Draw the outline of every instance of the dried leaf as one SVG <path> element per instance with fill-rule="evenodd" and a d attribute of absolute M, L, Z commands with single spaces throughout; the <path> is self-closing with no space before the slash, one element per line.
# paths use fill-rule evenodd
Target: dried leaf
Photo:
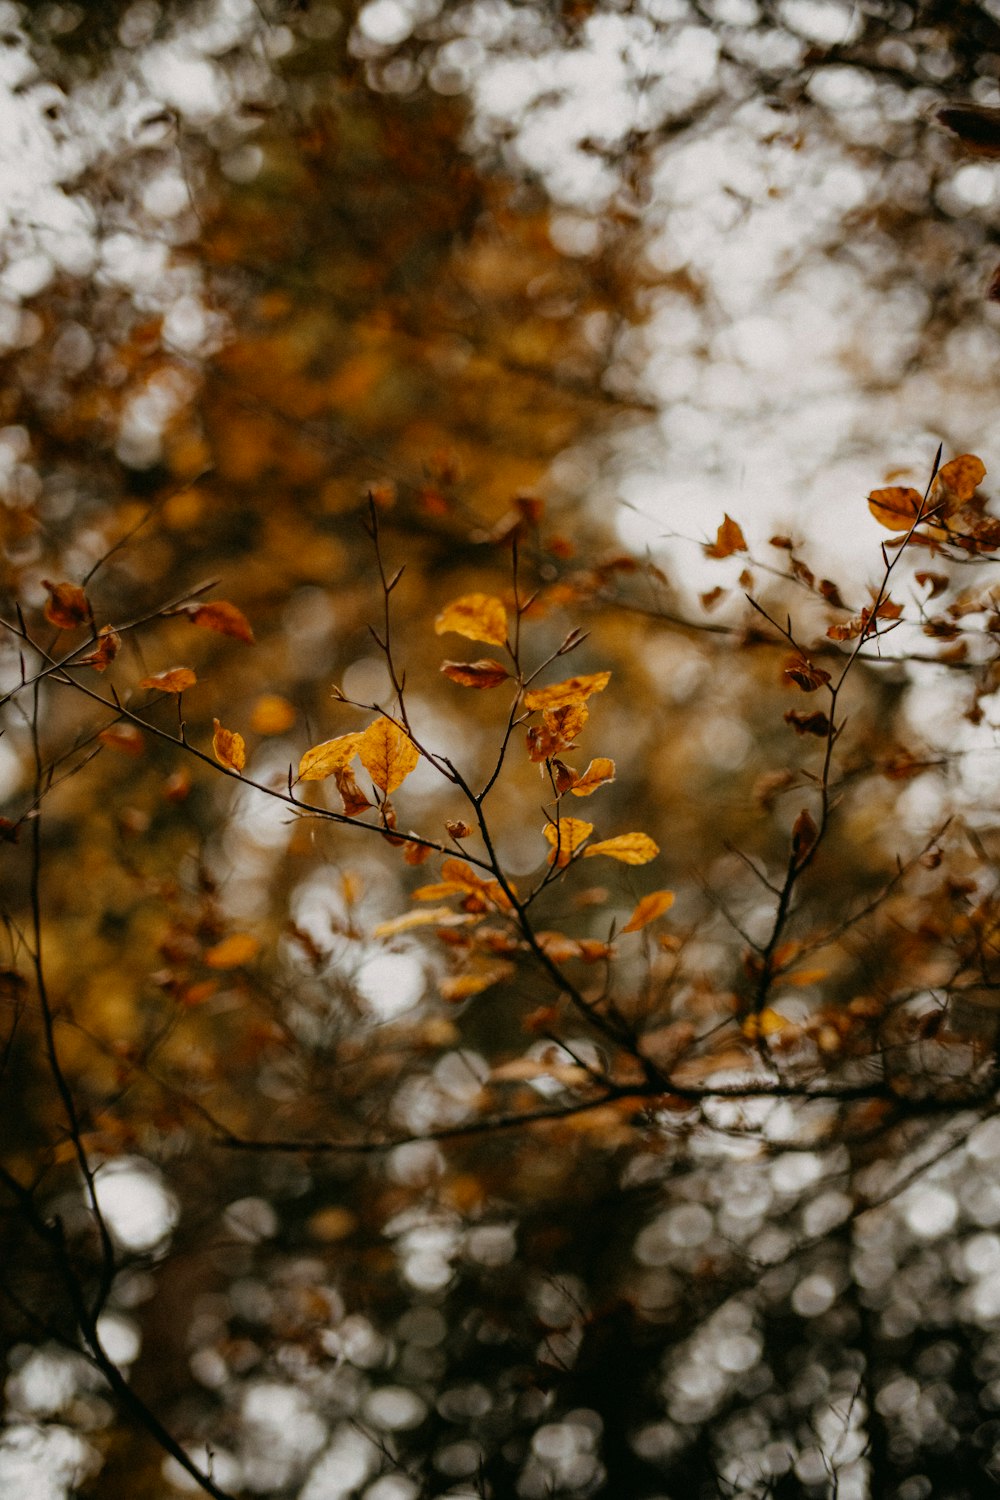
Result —
<path fill-rule="evenodd" d="M 415 769 L 419 762 L 419 753 L 405 732 L 391 720 L 383 716 L 369 725 L 362 735 L 357 745 L 357 753 L 361 763 L 379 789 L 387 796 L 391 795 Z"/>
<path fill-rule="evenodd" d="M 342 800 L 344 814 L 348 817 L 358 816 L 371 806 L 369 799 L 362 791 L 355 778 L 352 770 L 345 764 L 334 770 L 335 781 Z"/>
<path fill-rule="evenodd" d="M 250 724 L 254 733 L 264 736 L 282 735 L 294 725 L 296 718 L 296 710 L 293 704 L 284 696 L 276 694 L 264 694 L 257 698 L 252 710 Z"/>
<path fill-rule="evenodd" d="M 937 514 L 951 515 L 970 500 L 987 472 L 984 463 L 977 457 L 970 454 L 963 454 L 944 464 L 935 477 L 931 493 L 931 506 Z"/>
<path fill-rule="evenodd" d="M 951 581 L 948 575 L 929 571 L 919 571 L 915 573 L 915 581 L 920 585 L 929 587 L 930 591 L 928 598 L 933 599 L 940 596 L 949 586 Z"/>
<path fill-rule="evenodd" d="M 441 672 L 452 681 L 461 686 L 478 689 L 489 689 L 500 685 L 510 678 L 510 674 L 501 662 L 489 658 L 485 658 L 472 662 L 443 661 L 440 668 Z"/>
<path fill-rule="evenodd" d="M 674 893 L 667 890 L 660 890 L 649 893 L 640 899 L 627 922 L 620 931 L 628 933 L 640 930 L 658 918 L 671 908 L 675 899 Z"/>
<path fill-rule="evenodd" d="M 579 775 L 574 769 L 558 759 L 553 759 L 552 764 L 552 775 L 557 794 L 561 796 L 579 781 Z"/>
<path fill-rule="evenodd" d="M 1000 109 L 981 105 L 958 105 L 945 107 L 937 110 L 937 118 L 959 141 L 968 154 L 987 159 L 1000 159 Z"/>
<path fill-rule="evenodd" d="M 446 820 L 445 826 L 448 833 L 453 839 L 460 840 L 470 837 L 473 831 L 473 827 L 463 820 Z"/>
<path fill-rule="evenodd" d="M 77 585 L 69 583 L 53 583 L 46 579 L 41 579 L 42 584 L 49 594 L 44 610 L 44 615 L 47 621 L 61 630 L 72 629 L 89 623 L 92 618 L 91 606 L 83 589 Z"/>
<path fill-rule="evenodd" d="M 821 711 L 809 713 L 793 710 L 789 710 L 784 715 L 784 721 L 792 726 L 798 735 L 814 735 L 818 737 L 826 737 L 830 729 L 830 721 L 827 715 Z"/>
<path fill-rule="evenodd" d="M 362 732 L 356 731 L 335 738 L 319 744 L 306 751 L 300 760 L 297 781 L 320 781 L 347 767 L 352 758 L 358 753 L 358 748 L 363 736 Z"/>
<path fill-rule="evenodd" d="M 103 745 L 135 758 L 141 756 L 145 749 L 145 738 L 137 726 L 123 721 L 109 726 L 99 732 L 97 738 Z"/>
<path fill-rule="evenodd" d="M 869 508 L 875 519 L 888 529 L 899 532 L 909 532 L 921 510 L 923 498 L 919 491 L 911 487 L 893 486 L 872 491 L 868 497 Z"/>
<path fill-rule="evenodd" d="M 185 667 L 177 667 L 142 679 L 139 684 L 140 688 L 179 695 L 197 682 L 195 671 Z"/>
<path fill-rule="evenodd" d="M 122 644 L 121 636 L 110 626 L 104 626 L 99 632 L 96 648 L 86 656 L 76 658 L 74 664 L 78 666 L 90 666 L 100 673 L 104 672 L 120 651 Z"/>
<path fill-rule="evenodd" d="M 202 959 L 206 965 L 215 969 L 226 970 L 240 967 L 252 961 L 259 951 L 260 941 L 250 933 L 233 933 L 205 952 Z"/>
<path fill-rule="evenodd" d="M 239 608 L 228 601 L 218 600 L 184 607 L 182 611 L 195 625 L 242 641 L 247 644 L 254 644 L 254 636 L 247 618 Z"/>
<path fill-rule="evenodd" d="M 800 859 L 810 852 L 815 845 L 818 835 L 818 829 L 808 809 L 803 809 L 799 814 L 794 823 L 792 833 L 792 850 L 794 855 Z"/>
<path fill-rule="evenodd" d="M 748 550 L 746 541 L 740 525 L 727 514 L 718 529 L 715 543 L 704 544 L 703 551 L 707 557 L 722 559 L 730 556 L 735 552 Z"/>
<path fill-rule="evenodd" d="M 455 599 L 446 605 L 436 618 L 434 626 L 435 633 L 439 635 L 450 632 L 456 633 L 473 640 L 500 645 L 506 645 L 508 629 L 505 605 L 498 597 L 479 593 L 472 593 Z"/>
<path fill-rule="evenodd" d="M 584 772 L 570 788 L 573 795 L 582 797 L 591 795 L 600 787 L 614 780 L 615 776 L 615 761 L 605 757 L 598 757 L 592 760 Z"/>
<path fill-rule="evenodd" d="M 599 855 L 605 855 L 627 864 L 638 865 L 647 863 L 659 854 L 659 846 L 647 835 L 640 832 L 633 832 L 591 845 L 583 852 L 586 858 Z"/>
<path fill-rule="evenodd" d="M 610 670 L 598 673 L 572 677 L 564 681 L 541 688 L 527 691 L 524 696 L 524 707 L 529 711 L 557 709 L 563 707 L 581 704 L 593 694 L 604 690 L 610 679 Z"/>
<path fill-rule="evenodd" d="M 569 864 L 574 852 L 583 845 L 593 831 L 593 824 L 575 818 L 568 817 L 559 819 L 557 823 L 547 823 L 542 831 L 546 839 L 553 847 L 548 857 L 548 862 L 562 868 Z"/>
<path fill-rule="evenodd" d="M 245 743 L 243 738 L 239 733 L 226 730 L 217 718 L 213 720 L 214 731 L 212 744 L 215 757 L 222 766 L 241 774 L 246 763 Z"/>
<path fill-rule="evenodd" d="M 544 711 L 542 725 L 530 727 L 527 732 L 527 743 L 529 758 L 534 762 L 541 762 L 573 747 L 577 736 L 581 732 L 589 717 L 589 711 L 584 703 L 575 703 Z"/>
<path fill-rule="evenodd" d="M 784 660 L 783 677 L 798 686 L 803 692 L 813 692 L 830 681 L 830 674 L 823 669 L 817 667 L 807 658 L 800 653 L 795 653 Z"/>

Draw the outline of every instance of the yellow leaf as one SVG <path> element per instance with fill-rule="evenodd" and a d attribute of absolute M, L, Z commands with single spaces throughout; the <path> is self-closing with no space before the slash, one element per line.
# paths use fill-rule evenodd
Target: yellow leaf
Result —
<path fill-rule="evenodd" d="M 194 671 L 185 667 L 177 667 L 142 679 L 139 684 L 140 688 L 175 694 L 180 694 L 198 681 Z"/>
<path fill-rule="evenodd" d="M 546 839 L 553 847 L 548 859 L 550 864 L 556 864 L 561 868 L 568 865 L 573 854 L 589 837 L 593 830 L 593 824 L 570 817 L 560 818 L 558 824 L 550 823 L 545 825 L 543 832 Z"/>
<path fill-rule="evenodd" d="M 675 899 L 674 893 L 667 890 L 659 890 L 646 894 L 637 904 L 628 921 L 622 929 L 623 933 L 638 931 L 652 922 L 669 910 Z"/>
<path fill-rule="evenodd" d="M 503 601 L 495 596 L 478 593 L 472 593 L 455 599 L 446 605 L 436 618 L 434 628 L 437 635 L 453 632 L 473 640 L 500 645 L 506 645 L 508 631 L 506 611 Z"/>
<path fill-rule="evenodd" d="M 615 762 L 607 757 L 599 757 L 592 760 L 585 771 L 570 789 L 573 795 L 582 797 L 591 795 L 601 786 L 615 780 Z"/>
<path fill-rule="evenodd" d="M 388 937 L 416 928 L 432 925 L 447 927 L 465 925 L 478 920 L 475 915 L 453 912 L 449 907 L 437 907 L 429 909 L 412 911 L 396 917 L 380 924 L 373 929 L 373 936 L 378 937 Z"/>
<path fill-rule="evenodd" d="M 598 673 L 573 677 L 558 683 L 526 692 L 524 698 L 525 707 L 529 712 L 541 709 L 553 709 L 582 703 L 593 694 L 602 691 L 610 680 L 610 670 Z"/>
<path fill-rule="evenodd" d="M 659 848 L 649 836 L 640 832 L 632 832 L 593 844 L 585 850 L 585 856 L 606 855 L 626 864 L 639 865 L 647 863 L 659 853 Z"/>
<path fill-rule="evenodd" d="M 238 732 L 232 732 L 222 727 L 217 717 L 213 722 L 214 729 L 213 740 L 213 752 L 218 762 L 227 769 L 242 773 L 246 762 L 245 743 L 243 737 Z"/>
<path fill-rule="evenodd" d="M 514 972 L 514 965 L 508 961 L 498 960 L 465 974 L 449 978 L 442 978 L 439 982 L 439 989 L 442 996 L 446 1001 L 457 1003 L 481 992 L 498 982 L 511 976 Z"/>
<path fill-rule="evenodd" d="M 875 519 L 888 529 L 905 533 L 911 529 L 920 511 L 923 498 L 919 492 L 911 487 L 894 486 L 875 490 L 868 496 L 869 508 Z"/>
<path fill-rule="evenodd" d="M 260 946 L 259 940 L 250 933 L 233 933 L 205 952 L 203 956 L 206 965 L 215 969 L 225 970 L 240 967 L 250 962 L 258 953 Z"/>
<path fill-rule="evenodd" d="M 357 753 L 362 764 L 374 782 L 386 796 L 391 795 L 415 769 L 419 761 L 419 753 L 406 734 L 394 722 L 383 716 L 373 722 L 361 736 L 357 746 Z"/>
<path fill-rule="evenodd" d="M 300 761 L 297 779 L 301 781 L 314 781 L 323 780 L 346 766 L 357 752 L 363 732 L 353 732 L 321 743 L 306 751 Z"/>
<path fill-rule="evenodd" d="M 254 733 L 262 735 L 279 735 L 291 728 L 296 718 L 296 710 L 286 697 L 275 694 L 263 694 L 256 701 L 253 707 L 251 718 L 251 727 Z"/>

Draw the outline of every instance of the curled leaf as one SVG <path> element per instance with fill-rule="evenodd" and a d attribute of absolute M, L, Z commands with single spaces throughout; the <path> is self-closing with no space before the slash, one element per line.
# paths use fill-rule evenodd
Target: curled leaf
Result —
<path fill-rule="evenodd" d="M 584 857 L 604 855 L 630 865 L 639 865 L 647 863 L 659 854 L 659 846 L 647 835 L 640 832 L 632 832 L 590 845 L 584 852 Z"/>
<path fill-rule="evenodd" d="M 250 624 L 243 612 L 229 601 L 217 600 L 195 605 L 185 606 L 180 612 L 184 614 L 197 626 L 238 639 L 247 644 L 254 644 L 254 637 Z"/>
<path fill-rule="evenodd" d="M 334 770 L 335 781 L 342 800 L 344 814 L 348 817 L 356 817 L 372 805 L 359 786 L 351 769 L 346 764 Z"/>
<path fill-rule="evenodd" d="M 788 681 L 795 684 L 804 692 L 814 692 L 830 681 L 830 674 L 822 668 L 818 668 L 807 658 L 800 653 L 795 653 L 784 660 L 783 677 Z"/>
<path fill-rule="evenodd" d="M 626 924 L 621 929 L 624 934 L 640 930 L 664 914 L 674 903 L 675 898 L 674 893 L 668 890 L 657 890 L 649 893 L 640 899 Z"/>
<path fill-rule="evenodd" d="M 582 730 L 590 714 L 585 703 L 575 703 L 544 711 L 542 725 L 528 727 L 527 744 L 530 759 L 534 762 L 541 762 L 573 747 L 577 736 Z"/>
<path fill-rule="evenodd" d="M 441 665 L 440 671 L 453 682 L 464 687 L 479 689 L 489 689 L 498 686 L 511 677 L 502 663 L 490 658 L 486 658 L 471 662 L 444 661 Z"/>
<path fill-rule="evenodd" d="M 97 645 L 94 650 L 85 656 L 76 658 L 75 665 L 93 667 L 98 673 L 103 673 L 118 654 L 122 645 L 121 636 L 110 626 L 104 626 L 98 633 Z"/>
<path fill-rule="evenodd" d="M 363 732 L 353 732 L 321 743 L 306 751 L 300 760 L 297 780 L 302 781 L 317 781 L 325 779 L 346 767 L 357 752 Z"/>
<path fill-rule="evenodd" d="M 141 679 L 139 684 L 140 688 L 179 695 L 197 682 L 195 671 L 185 667 L 178 667 Z"/>
<path fill-rule="evenodd" d="M 610 670 L 593 674 L 575 676 L 564 681 L 541 688 L 527 691 L 524 696 L 524 706 L 529 711 L 555 709 L 571 705 L 580 705 L 593 694 L 602 691 L 607 686 L 611 675 Z"/>
<path fill-rule="evenodd" d="M 577 779 L 570 789 L 573 795 L 582 797 L 591 795 L 600 787 L 614 780 L 615 776 L 615 762 L 609 758 L 597 757 L 591 761 L 584 773 Z"/>
<path fill-rule="evenodd" d="M 54 583 L 46 579 L 41 579 L 42 584 L 49 594 L 44 610 L 44 615 L 47 621 L 61 630 L 74 628 L 89 623 L 92 618 L 91 606 L 83 589 L 77 585 L 69 583 Z"/>
<path fill-rule="evenodd" d="M 413 771 L 419 762 L 419 753 L 405 732 L 391 720 L 382 715 L 363 732 L 357 744 L 357 753 L 361 763 L 379 789 L 387 796 L 391 795 Z"/>
<path fill-rule="evenodd" d="M 243 737 L 238 733 L 225 729 L 218 719 L 213 719 L 213 752 L 217 761 L 225 768 L 241 774 L 246 763 L 245 743 Z"/>
<path fill-rule="evenodd" d="M 792 832 L 792 850 L 794 855 L 800 859 L 805 857 L 815 846 L 818 836 L 818 828 L 808 809 L 803 809 L 797 817 Z"/>
<path fill-rule="evenodd" d="M 494 596 L 478 593 L 473 593 L 457 598 L 446 605 L 436 618 L 434 626 L 435 633 L 439 635 L 450 632 L 456 633 L 473 640 L 499 645 L 505 645 L 508 631 L 506 610 L 502 600 Z"/>

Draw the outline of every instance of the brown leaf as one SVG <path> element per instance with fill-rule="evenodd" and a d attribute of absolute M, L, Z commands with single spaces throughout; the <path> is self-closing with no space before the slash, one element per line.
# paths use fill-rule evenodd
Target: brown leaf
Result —
<path fill-rule="evenodd" d="M 357 746 L 358 757 L 375 784 L 387 796 L 391 795 L 415 769 L 419 762 L 419 753 L 405 732 L 391 720 L 383 716 L 373 722 L 361 736 Z"/>
<path fill-rule="evenodd" d="M 139 688 L 179 695 L 198 681 L 194 671 L 185 667 L 177 667 L 142 679 L 139 684 Z"/>
<path fill-rule="evenodd" d="M 674 904 L 675 897 L 673 892 L 666 890 L 657 890 L 649 893 L 640 899 L 626 924 L 621 929 L 622 933 L 628 933 L 640 930 L 661 916 Z"/>
<path fill-rule="evenodd" d="M 711 611 L 714 607 L 728 592 L 723 586 L 717 586 L 711 590 L 699 595 L 699 601 L 706 612 Z"/>
<path fill-rule="evenodd" d="M 505 606 L 500 598 L 480 593 L 472 593 L 457 598 L 446 605 L 436 618 L 434 626 L 435 633 L 439 635 L 450 632 L 456 633 L 473 640 L 500 645 L 506 645 L 508 626 Z"/>
<path fill-rule="evenodd" d="M 869 509 L 879 523 L 892 531 L 907 532 L 912 528 L 921 509 L 923 498 L 919 491 L 911 487 L 893 486 L 872 491 L 868 497 Z"/>
<path fill-rule="evenodd" d="M 916 571 L 915 576 L 916 582 L 923 587 L 930 587 L 928 598 L 933 599 L 940 596 L 949 586 L 951 580 L 948 575 L 929 571 Z"/>
<path fill-rule="evenodd" d="M 243 738 L 239 733 L 226 730 L 217 718 L 212 720 L 214 728 L 213 741 L 213 752 L 220 765 L 241 774 L 246 763 L 245 743 Z"/>
<path fill-rule="evenodd" d="M 338 790 L 342 799 L 344 814 L 348 817 L 356 817 L 372 805 L 359 786 L 352 771 L 346 764 L 334 770 L 334 775 Z"/>
<path fill-rule="evenodd" d="M 937 110 L 937 120 L 955 136 L 968 154 L 987 159 L 1000 159 L 1000 109 L 987 106 L 969 105 L 950 105 Z"/>
<path fill-rule="evenodd" d="M 593 674 L 575 676 L 564 681 L 541 688 L 527 691 L 524 696 L 524 706 L 530 712 L 580 705 L 593 694 L 604 690 L 610 679 L 610 670 Z"/>
<path fill-rule="evenodd" d="M 572 788 L 579 781 L 579 774 L 572 768 L 559 759 L 554 759 L 552 763 L 552 775 L 557 794 L 561 795 Z"/>
<path fill-rule="evenodd" d="M 220 600 L 185 606 L 182 611 L 195 625 L 242 641 L 247 644 L 254 644 L 254 636 L 247 618 L 239 608 L 228 601 Z"/>
<path fill-rule="evenodd" d="M 473 831 L 472 827 L 467 822 L 460 820 L 446 820 L 446 830 L 453 839 L 460 840 L 470 837 Z"/>
<path fill-rule="evenodd" d="M 826 737 L 830 729 L 830 721 L 826 714 L 821 711 L 809 713 L 793 710 L 785 711 L 784 720 L 800 735 L 814 735 L 818 737 Z"/>
<path fill-rule="evenodd" d="M 807 658 L 800 653 L 795 653 L 786 659 L 783 668 L 783 677 L 806 692 L 814 692 L 830 681 L 830 674 L 823 669 L 817 667 Z"/>
<path fill-rule="evenodd" d="M 325 779 L 347 766 L 358 750 L 363 732 L 357 731 L 321 743 L 306 751 L 300 759 L 297 780 L 302 781 L 317 781 Z"/>
<path fill-rule="evenodd" d="M 98 640 L 95 649 L 86 656 L 76 658 L 74 664 L 80 666 L 90 666 L 100 673 L 104 672 L 120 651 L 122 644 L 121 636 L 110 626 L 104 626 L 98 633 Z"/>
<path fill-rule="evenodd" d="M 799 814 L 793 826 L 792 835 L 792 852 L 799 859 L 803 858 L 814 847 L 818 834 L 818 829 L 808 809 L 803 809 Z"/>
<path fill-rule="evenodd" d="M 631 832 L 589 846 L 584 852 L 585 858 L 601 855 L 605 855 L 626 864 L 639 865 L 649 862 L 659 853 L 659 848 L 649 835 L 639 832 Z"/>
<path fill-rule="evenodd" d="M 722 559 L 730 556 L 737 551 L 747 551 L 747 544 L 740 525 L 727 514 L 718 529 L 715 543 L 704 544 L 703 551 L 707 557 Z"/>
<path fill-rule="evenodd" d="M 91 607 L 83 588 L 70 583 L 53 583 L 46 579 L 41 579 L 42 584 L 50 596 L 44 608 L 44 615 L 47 621 L 61 630 L 72 629 L 89 623 L 92 618 Z"/>
<path fill-rule="evenodd" d="M 443 661 L 439 670 L 452 681 L 461 686 L 478 689 L 489 689 L 498 686 L 510 678 L 510 674 L 502 663 L 490 658 L 470 662 Z"/>

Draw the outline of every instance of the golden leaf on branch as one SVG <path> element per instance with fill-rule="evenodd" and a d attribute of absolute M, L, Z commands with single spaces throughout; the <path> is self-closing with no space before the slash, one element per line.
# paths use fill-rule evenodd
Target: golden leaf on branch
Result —
<path fill-rule="evenodd" d="M 649 893 L 640 899 L 627 922 L 620 931 L 624 933 L 638 931 L 657 919 L 673 906 L 675 898 L 674 893 L 668 890 L 657 890 Z"/>
<path fill-rule="evenodd" d="M 374 783 L 386 796 L 391 795 L 415 769 L 419 762 L 419 753 L 405 732 L 391 720 L 383 716 L 373 722 L 361 735 L 357 745 L 358 757 Z"/>
<path fill-rule="evenodd" d="M 176 667 L 157 674 L 145 677 L 139 683 L 139 688 L 179 695 L 197 682 L 195 671 L 186 667 Z"/>
<path fill-rule="evenodd" d="M 568 865 L 575 851 L 583 845 L 593 831 L 594 824 L 570 817 L 558 819 L 558 823 L 547 823 L 543 829 L 544 837 L 553 847 L 548 857 L 548 862 L 562 868 Z"/>
<path fill-rule="evenodd" d="M 359 730 L 335 738 L 319 744 L 306 751 L 300 759 L 297 780 L 302 781 L 321 781 L 347 766 L 358 750 L 363 734 Z"/>
<path fill-rule="evenodd" d="M 879 523 L 892 531 L 907 532 L 912 528 L 921 509 L 923 498 L 919 491 L 910 487 L 892 486 L 872 491 L 868 497 L 869 509 Z"/>
<path fill-rule="evenodd" d="M 558 683 L 537 689 L 527 691 L 524 696 L 524 705 L 527 710 L 552 709 L 581 704 L 593 694 L 604 690 L 612 676 L 609 670 L 598 673 L 573 677 Z"/>
<path fill-rule="evenodd" d="M 529 757 L 533 762 L 540 763 L 572 747 L 589 718 L 589 711 L 583 702 L 569 704 L 544 711 L 542 724 L 529 727 L 526 738 Z"/>
<path fill-rule="evenodd" d="M 494 596 L 476 592 L 462 596 L 448 603 L 436 617 L 434 627 L 436 635 L 452 632 L 473 640 L 502 646 L 506 644 L 508 631 L 506 610 L 502 600 Z"/>
<path fill-rule="evenodd" d="M 647 835 L 640 832 L 630 832 L 590 846 L 584 851 L 584 857 L 604 855 L 630 865 L 639 865 L 647 863 L 659 854 L 659 846 Z"/>
<path fill-rule="evenodd" d="M 216 760 L 225 768 L 242 774 L 246 761 L 245 742 L 240 734 L 224 728 L 216 717 L 213 721 L 214 729 L 212 747 Z"/>
<path fill-rule="evenodd" d="M 84 590 L 77 585 L 69 583 L 53 583 L 46 579 L 41 579 L 42 584 L 49 594 L 44 610 L 45 619 L 60 630 L 73 629 L 88 623 L 92 618 L 90 605 Z"/>
<path fill-rule="evenodd" d="M 203 958 L 206 965 L 214 969 L 225 970 L 240 967 L 252 961 L 259 951 L 260 941 L 250 933 L 233 933 L 205 952 Z"/>
<path fill-rule="evenodd" d="M 501 685 L 504 681 L 509 680 L 510 674 L 502 663 L 490 658 L 485 658 L 472 662 L 462 662 L 444 661 L 441 665 L 440 671 L 453 682 L 464 687 L 479 689 L 489 689 Z"/>
<path fill-rule="evenodd" d="M 570 788 L 573 795 L 581 797 L 591 795 L 600 787 L 614 780 L 615 776 L 615 761 L 605 757 L 597 757 L 591 761 L 587 768 Z"/>

